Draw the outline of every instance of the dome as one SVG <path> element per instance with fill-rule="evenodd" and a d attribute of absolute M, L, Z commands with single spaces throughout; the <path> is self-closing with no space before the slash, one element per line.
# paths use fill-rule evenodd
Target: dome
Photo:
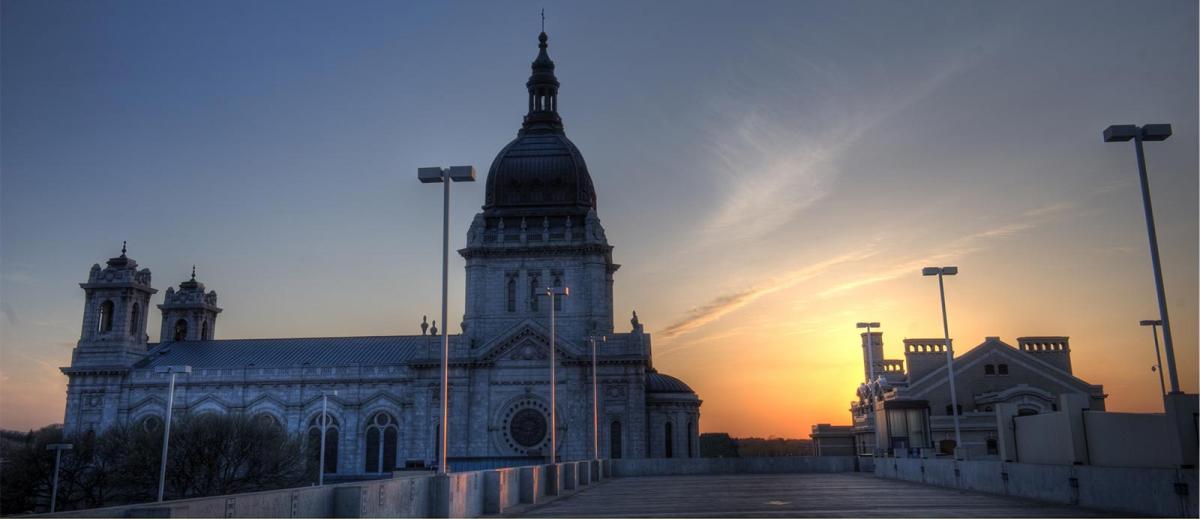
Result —
<path fill-rule="evenodd" d="M 528 92 L 528 111 L 516 138 L 503 148 L 492 163 L 487 179 L 484 209 L 494 212 L 501 209 L 558 208 L 573 208 L 583 213 L 596 206 L 595 191 L 584 160 L 578 149 L 565 135 L 561 119 L 557 111 L 557 96 L 559 83 L 554 73 L 555 66 L 548 54 L 547 36 L 544 32 L 539 35 L 539 54 L 531 66 L 532 72 L 526 85 Z"/>
<path fill-rule="evenodd" d="M 646 375 L 646 380 L 645 384 L 647 393 L 695 393 L 687 384 L 676 378 L 668 375 L 655 372 L 648 372 Z"/>
<path fill-rule="evenodd" d="M 488 174 L 484 208 L 518 207 L 571 206 L 587 209 L 595 207 L 596 199 L 593 184 L 582 156 L 574 144 L 563 133 L 523 133 L 501 150 L 492 164 Z"/>

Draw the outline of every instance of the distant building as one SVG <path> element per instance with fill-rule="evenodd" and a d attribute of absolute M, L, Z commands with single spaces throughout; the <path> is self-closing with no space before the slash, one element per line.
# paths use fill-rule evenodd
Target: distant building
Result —
<path fill-rule="evenodd" d="M 608 336 L 598 349 L 600 457 L 697 457 L 700 399 L 686 383 L 653 369 L 650 338 L 634 313 L 628 331 L 616 332 L 613 317 L 614 273 L 619 269 L 597 212 L 596 191 L 581 152 L 566 136 L 558 110 L 558 83 L 543 32 L 528 87 L 528 112 L 518 133 L 497 155 L 487 176 L 484 204 L 470 226 L 460 255 L 466 259 L 465 311 L 458 334 L 450 336 L 449 463 L 453 469 L 541 462 L 548 453 L 550 437 L 549 348 L 557 351 L 557 448 L 560 460 L 589 459 L 593 456 L 592 386 L 590 336 Z M 154 430 L 162 426 L 167 396 L 167 376 L 154 370 L 163 365 L 191 365 L 194 372 L 178 377 L 173 409 L 178 413 L 243 413 L 307 437 L 310 447 L 319 444 L 323 394 L 329 395 L 325 473 L 342 475 L 381 474 L 406 465 L 428 465 L 438 458 L 441 341 L 435 325 L 419 335 L 333 338 L 217 339 L 218 296 L 193 277 L 163 294 L 160 343 L 147 342 L 153 294 L 150 269 L 141 269 L 123 248 L 119 256 L 92 267 L 86 283 L 81 337 L 64 372 L 69 378 L 64 423 L 67 434 L 88 432 L 123 423 Z M 551 301 L 537 295 L 548 287 L 568 287 L 571 295 Z M 557 313 L 556 341 L 549 344 L 551 306 Z"/>
<path fill-rule="evenodd" d="M 1103 411 L 1106 395 L 1102 386 L 1092 384 L 1073 375 L 1068 337 L 1058 336 L 1019 337 L 1015 348 L 994 336 L 954 359 L 954 377 L 959 409 L 952 409 L 947 373 L 945 339 L 904 339 L 904 360 L 884 358 L 882 332 L 861 333 L 865 383 L 858 388 L 857 397 L 850 405 L 852 423 L 847 426 L 820 424 L 812 426 L 812 436 L 818 455 L 848 454 L 846 442 L 852 442 L 852 452 L 862 455 L 888 455 L 931 448 L 941 454 L 953 454 L 955 447 L 953 413 L 958 412 L 964 449 L 974 457 L 998 456 L 1000 445 L 995 411 L 998 404 L 1012 404 L 1021 416 L 1057 411 L 1061 394 L 1078 394 L 1091 410 Z M 874 360 L 873 370 L 868 365 L 868 357 Z"/>

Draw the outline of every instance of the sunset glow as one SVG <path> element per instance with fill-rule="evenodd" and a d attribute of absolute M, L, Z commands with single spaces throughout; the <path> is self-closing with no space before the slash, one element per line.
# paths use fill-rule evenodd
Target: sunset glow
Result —
<path fill-rule="evenodd" d="M 627 332 L 632 310 L 653 336 L 654 368 L 687 381 L 703 401 L 700 431 L 745 436 L 807 437 L 813 423 L 846 423 L 862 370 L 858 320 L 879 321 L 888 357 L 903 358 L 901 339 L 942 335 L 936 281 L 919 273 L 925 265 L 958 265 L 961 274 L 946 281 L 949 328 L 959 355 L 994 335 L 1015 346 L 1017 336 L 1069 335 L 1075 376 L 1105 387 L 1108 411 L 1158 412 L 1162 407 L 1150 333 L 1137 322 L 1158 316 L 1132 144 L 1103 144 L 1100 133 L 1108 124 L 1172 123 L 1175 136 L 1146 146 L 1181 384 L 1189 394 L 1198 391 L 1198 309 L 1197 8 L 1195 2 L 1088 2 L 920 2 L 938 15 L 919 14 L 910 3 L 612 4 L 576 3 L 547 7 L 547 30 L 554 39 L 563 121 L 589 164 L 608 241 L 614 245 L 616 331 Z M 88 268 L 118 254 L 123 239 L 160 291 L 186 280 L 191 267 L 223 301 L 218 338 L 412 334 L 440 309 L 441 197 L 414 180 L 417 166 L 472 163 L 483 174 L 520 122 L 539 3 L 456 5 L 372 2 L 347 11 L 330 3 L 236 4 L 144 2 L 99 3 L 4 2 L 0 195 L 0 429 L 26 429 L 63 421 L 67 366 L 79 333 Z M 469 222 L 484 200 L 482 185 L 454 185 L 450 247 L 463 247 Z M 450 256 L 450 322 L 463 314 L 464 260 Z M 149 340 L 158 340 L 159 312 L 153 310 Z M 1132 44 L 1107 48 L 1113 33 Z"/>

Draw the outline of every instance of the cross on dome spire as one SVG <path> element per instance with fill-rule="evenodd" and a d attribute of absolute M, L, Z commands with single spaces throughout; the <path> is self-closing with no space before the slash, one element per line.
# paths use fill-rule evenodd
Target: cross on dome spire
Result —
<path fill-rule="evenodd" d="M 191 279 L 194 281 L 196 277 L 196 265 L 193 265 L 191 275 Z"/>
<path fill-rule="evenodd" d="M 121 252 L 121 256 L 124 257 L 126 256 L 126 249 L 127 241 L 123 241 Z"/>

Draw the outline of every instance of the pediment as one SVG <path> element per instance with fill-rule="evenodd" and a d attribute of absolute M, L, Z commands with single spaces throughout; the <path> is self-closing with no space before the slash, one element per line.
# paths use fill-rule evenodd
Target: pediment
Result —
<path fill-rule="evenodd" d="M 549 331 L 539 324 L 529 319 L 519 323 L 487 343 L 480 349 L 479 360 L 486 362 L 509 361 L 548 361 L 549 351 Z M 555 339 L 559 361 L 581 359 L 582 349 L 559 336 Z"/>
<path fill-rule="evenodd" d="M 287 408 L 287 404 L 269 393 L 265 393 L 250 401 L 245 405 L 245 409 L 253 411 L 257 411 L 261 408 L 267 408 L 279 410 L 283 410 Z"/>
<path fill-rule="evenodd" d="M 1077 377 L 998 340 L 989 340 L 954 359 L 955 374 L 981 369 L 980 365 L 986 362 L 994 362 L 1001 359 L 1007 362 L 1028 368 L 1045 385 L 1049 387 L 1058 386 L 1070 391 L 1080 392 L 1086 394 L 1094 394 L 1099 392 L 1101 386 L 1095 386 Z M 947 368 L 943 365 L 927 373 L 915 381 L 909 383 L 910 398 L 920 398 L 929 395 L 945 383 Z"/>
<path fill-rule="evenodd" d="M 398 409 L 407 405 L 412 405 L 411 399 L 401 400 L 389 392 L 379 391 L 366 398 L 360 406 L 363 409 L 372 409 L 378 406 L 389 407 Z"/>
<path fill-rule="evenodd" d="M 149 395 L 136 402 L 129 407 L 131 414 L 140 414 L 144 408 L 151 407 L 160 410 L 165 409 L 165 403 L 166 399 L 157 395 Z"/>
<path fill-rule="evenodd" d="M 226 412 L 233 406 L 212 394 L 209 394 L 194 402 L 187 405 L 188 410 L 194 412 L 201 412 L 213 410 L 221 412 Z"/>

